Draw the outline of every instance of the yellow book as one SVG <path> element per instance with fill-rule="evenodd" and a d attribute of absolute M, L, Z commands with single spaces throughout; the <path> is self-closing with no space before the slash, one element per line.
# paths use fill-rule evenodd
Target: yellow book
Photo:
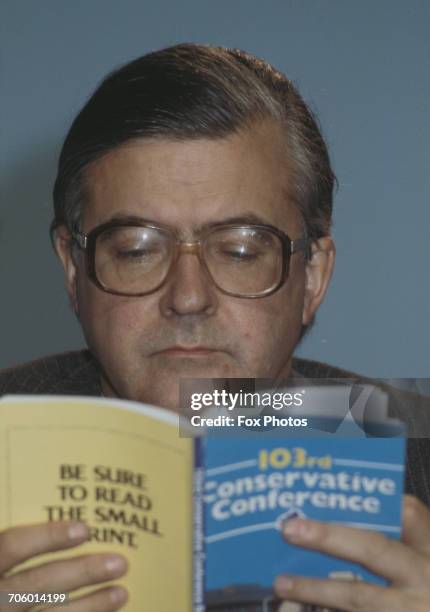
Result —
<path fill-rule="evenodd" d="M 75 549 L 38 557 L 34 564 L 57 558 L 96 552 L 119 552 L 129 560 L 129 574 L 117 581 L 129 590 L 129 603 L 123 608 L 129 612 L 139 612 L 143 609 L 154 612 L 190 612 L 192 605 L 192 483 L 193 449 L 192 441 L 179 435 L 178 416 L 168 411 L 136 403 L 98 398 L 42 396 L 6 396 L 0 400 L 0 528 L 52 520 L 84 520 L 91 529 L 91 540 Z"/>

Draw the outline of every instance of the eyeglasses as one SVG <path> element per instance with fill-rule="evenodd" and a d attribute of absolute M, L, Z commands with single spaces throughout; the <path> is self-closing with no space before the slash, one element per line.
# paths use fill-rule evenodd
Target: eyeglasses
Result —
<path fill-rule="evenodd" d="M 155 225 L 130 222 L 124 223 L 113 221 L 94 228 L 87 236 L 76 231 L 71 236 L 79 247 L 85 251 L 88 278 L 98 287 L 109 293 L 125 296 L 144 296 L 160 288 L 172 272 L 181 253 L 197 255 L 203 267 L 212 281 L 220 291 L 235 297 L 254 298 L 266 296 L 280 288 L 287 278 L 291 255 L 299 251 L 308 251 L 309 242 L 307 237 L 292 241 L 283 231 L 268 225 L 216 225 L 203 232 L 198 241 L 189 242 L 179 241 L 173 229 Z"/>

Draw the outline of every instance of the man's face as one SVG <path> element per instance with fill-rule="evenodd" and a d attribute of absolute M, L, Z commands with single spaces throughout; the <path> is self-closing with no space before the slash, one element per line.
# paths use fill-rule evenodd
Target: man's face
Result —
<path fill-rule="evenodd" d="M 308 323 L 322 298 L 325 286 L 306 263 L 302 252 L 291 256 L 288 280 L 280 289 L 270 296 L 254 299 L 234 297 L 224 294 L 213 285 L 195 254 L 182 253 L 164 285 L 152 294 L 141 297 L 124 297 L 103 292 L 87 278 L 82 253 L 74 265 L 60 240 L 59 251 L 66 269 L 69 292 L 81 322 L 89 347 L 98 359 L 103 371 L 103 390 L 106 395 L 141 401 L 177 409 L 178 397 L 178 380 L 182 377 L 261 377 L 274 378 L 288 375 L 293 351 L 298 341 L 302 323 Z M 111 151 L 89 168 L 86 178 L 87 204 L 83 216 L 83 232 L 87 234 L 95 227 L 116 217 L 129 216 L 171 227 L 185 241 L 198 239 L 200 227 L 249 217 L 280 228 L 294 240 L 303 236 L 303 224 L 298 210 L 288 198 L 289 174 L 278 126 L 268 122 L 246 132 L 217 140 L 136 140 Z"/>

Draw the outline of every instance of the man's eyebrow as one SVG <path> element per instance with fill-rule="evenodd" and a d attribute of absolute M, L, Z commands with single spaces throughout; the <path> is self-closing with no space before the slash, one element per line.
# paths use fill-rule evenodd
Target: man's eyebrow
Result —
<path fill-rule="evenodd" d="M 121 224 L 127 225 L 128 224 L 138 223 L 147 224 L 156 223 L 152 220 L 141 217 L 136 215 L 132 215 L 124 213 L 118 213 L 107 219 L 104 223 Z"/>
<path fill-rule="evenodd" d="M 228 217 L 220 219 L 220 220 L 207 222 L 194 227 L 192 231 L 197 232 L 223 225 L 249 225 L 265 225 L 275 227 L 272 223 L 259 215 L 249 212 L 238 216 Z M 157 225 L 157 221 L 139 216 L 122 213 L 117 213 L 108 219 L 105 223 L 120 224 L 126 225 L 132 223 L 152 224 Z"/>
<path fill-rule="evenodd" d="M 209 222 L 199 225 L 196 229 L 200 231 L 215 227 L 222 225 L 264 225 L 273 226 L 273 224 L 269 221 L 260 216 L 250 212 L 238 216 L 228 217 L 215 222 Z"/>

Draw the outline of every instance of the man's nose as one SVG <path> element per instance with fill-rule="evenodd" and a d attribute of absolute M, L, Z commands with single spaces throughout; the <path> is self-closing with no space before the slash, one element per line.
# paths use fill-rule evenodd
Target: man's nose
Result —
<path fill-rule="evenodd" d="M 216 309 L 218 301 L 216 288 L 210 278 L 207 271 L 196 252 L 189 252 L 186 250 L 179 255 L 169 275 L 160 302 L 161 312 L 167 316 L 174 314 L 179 315 L 189 315 L 202 314 L 209 315 L 214 313 Z"/>

